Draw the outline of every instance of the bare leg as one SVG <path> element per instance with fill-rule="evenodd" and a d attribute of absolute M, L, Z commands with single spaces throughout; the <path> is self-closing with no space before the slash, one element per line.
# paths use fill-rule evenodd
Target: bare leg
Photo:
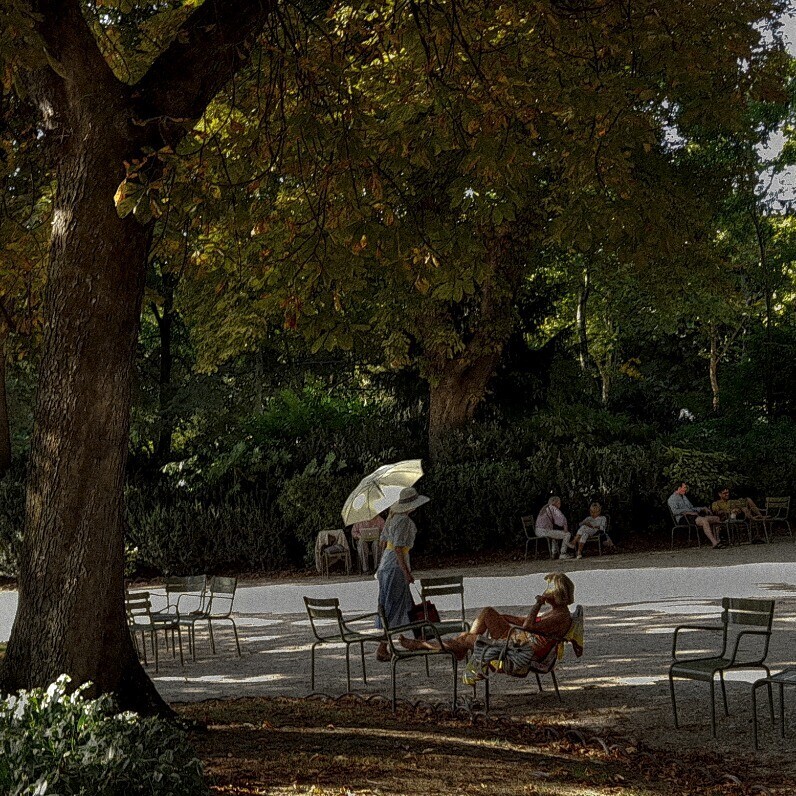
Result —
<path fill-rule="evenodd" d="M 713 547 L 717 546 L 718 541 L 706 517 L 698 517 L 695 524 L 701 528 Z"/>
<path fill-rule="evenodd" d="M 477 616 L 472 625 L 468 634 L 463 634 L 459 638 L 466 635 L 477 636 L 487 632 L 494 638 L 506 638 L 510 629 L 510 625 L 504 616 L 491 607 L 485 607 Z"/>

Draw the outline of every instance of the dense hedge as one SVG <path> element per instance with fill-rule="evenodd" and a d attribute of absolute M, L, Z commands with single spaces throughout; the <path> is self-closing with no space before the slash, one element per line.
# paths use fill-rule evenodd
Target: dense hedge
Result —
<path fill-rule="evenodd" d="M 520 543 L 519 515 L 537 512 L 551 493 L 561 495 L 565 512 L 574 521 L 586 515 L 590 500 L 599 499 L 612 517 L 612 532 L 619 540 L 631 533 L 659 533 L 669 521 L 664 501 L 679 480 L 689 481 L 694 503 L 709 503 L 717 486 L 726 483 L 755 498 L 796 492 L 796 461 L 791 452 L 796 424 L 790 421 L 741 423 L 728 419 L 687 424 L 665 438 L 646 425 L 598 410 L 574 407 L 513 422 L 506 420 L 479 423 L 449 438 L 440 458 L 418 485 L 433 501 L 419 513 L 418 551 L 449 553 L 509 548 Z M 340 526 L 341 503 L 364 474 L 385 462 L 418 456 L 418 425 L 366 408 L 326 406 L 315 397 L 316 422 L 302 402 L 284 398 L 274 411 L 249 424 L 243 435 L 169 467 L 154 483 L 150 480 L 127 487 L 128 542 L 131 570 L 168 573 L 268 570 L 310 565 L 317 531 Z M 24 499 L 19 477 L 0 481 L 0 569 L 12 572 L 20 535 Z"/>

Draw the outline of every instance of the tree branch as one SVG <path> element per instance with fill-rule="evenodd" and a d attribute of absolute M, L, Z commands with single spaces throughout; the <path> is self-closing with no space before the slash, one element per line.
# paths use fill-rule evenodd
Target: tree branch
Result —
<path fill-rule="evenodd" d="M 249 57 L 258 36 L 276 5 L 276 0 L 206 0 L 184 23 L 169 46 L 155 60 L 146 73 L 133 88 L 140 124 L 156 123 L 168 143 L 172 138 L 168 129 L 199 118 L 210 101 Z"/>
<path fill-rule="evenodd" d="M 69 83 L 80 84 L 80 92 L 86 84 L 110 88 L 121 85 L 102 55 L 95 38 L 82 14 L 78 0 L 33 0 L 32 11 L 40 17 L 36 27 L 44 43 L 47 61 L 53 73 Z"/>

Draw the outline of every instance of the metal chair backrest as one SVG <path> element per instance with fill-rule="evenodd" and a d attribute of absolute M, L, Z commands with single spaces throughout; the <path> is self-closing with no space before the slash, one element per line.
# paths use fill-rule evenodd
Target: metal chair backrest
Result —
<path fill-rule="evenodd" d="M 722 622 L 725 627 L 724 647 L 722 657 L 729 654 L 734 662 L 760 663 L 767 657 L 775 605 L 775 600 L 769 600 L 734 598 L 722 598 Z"/>
<path fill-rule="evenodd" d="M 236 591 L 237 579 L 233 577 L 212 576 L 209 581 L 207 591 L 207 596 L 204 613 L 216 617 L 226 617 L 231 613 L 234 601 Z"/>
<path fill-rule="evenodd" d="M 163 612 L 185 612 L 191 609 L 184 606 L 180 607 L 182 597 L 195 598 L 197 604 L 191 607 L 200 610 L 204 607 L 205 594 L 207 585 L 207 575 L 197 575 L 195 576 L 171 576 L 166 578 L 165 587 L 167 605 Z"/>
<path fill-rule="evenodd" d="M 461 621 L 466 622 L 464 598 L 463 576 L 459 576 L 424 578 L 420 579 L 420 587 L 421 601 L 447 596 L 458 596 L 460 605 Z"/>
<path fill-rule="evenodd" d="M 766 497 L 765 502 L 765 512 L 770 519 L 779 520 L 783 520 L 788 518 L 790 507 L 790 497 Z"/>
<path fill-rule="evenodd" d="M 337 598 L 310 598 L 305 596 L 303 598 L 313 634 L 317 640 L 322 641 L 340 637 L 344 632 L 342 612 Z M 333 621 L 337 627 L 329 633 L 321 632 L 315 622 L 328 622 Z"/>
<path fill-rule="evenodd" d="M 528 515 L 521 516 L 520 520 L 526 537 L 527 539 L 535 537 L 535 519 L 533 513 Z"/>
<path fill-rule="evenodd" d="M 146 591 L 143 592 L 125 593 L 125 608 L 128 624 L 139 626 L 152 624 L 150 593 Z M 145 619 L 145 622 L 136 621 L 141 618 Z"/>

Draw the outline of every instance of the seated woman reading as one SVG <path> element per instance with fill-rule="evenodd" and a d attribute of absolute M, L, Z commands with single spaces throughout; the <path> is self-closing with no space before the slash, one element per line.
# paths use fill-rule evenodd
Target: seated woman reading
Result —
<path fill-rule="evenodd" d="M 527 633 L 527 643 L 532 646 L 534 657 L 540 659 L 547 655 L 550 651 L 569 631 L 572 619 L 568 606 L 574 602 L 574 585 L 567 575 L 560 573 L 550 573 L 544 579 L 550 584 L 542 595 L 538 595 L 527 616 L 523 617 L 500 613 L 490 606 L 482 609 L 473 623 L 470 631 L 442 643 L 443 648 L 454 653 L 460 661 L 475 647 L 476 639 L 487 632 L 492 639 L 507 639 L 512 625 L 520 625 Z M 399 640 L 402 646 L 410 650 L 425 649 L 439 649 L 439 643 L 401 636 Z M 539 617 L 539 611 L 546 603 L 551 609 Z"/>

